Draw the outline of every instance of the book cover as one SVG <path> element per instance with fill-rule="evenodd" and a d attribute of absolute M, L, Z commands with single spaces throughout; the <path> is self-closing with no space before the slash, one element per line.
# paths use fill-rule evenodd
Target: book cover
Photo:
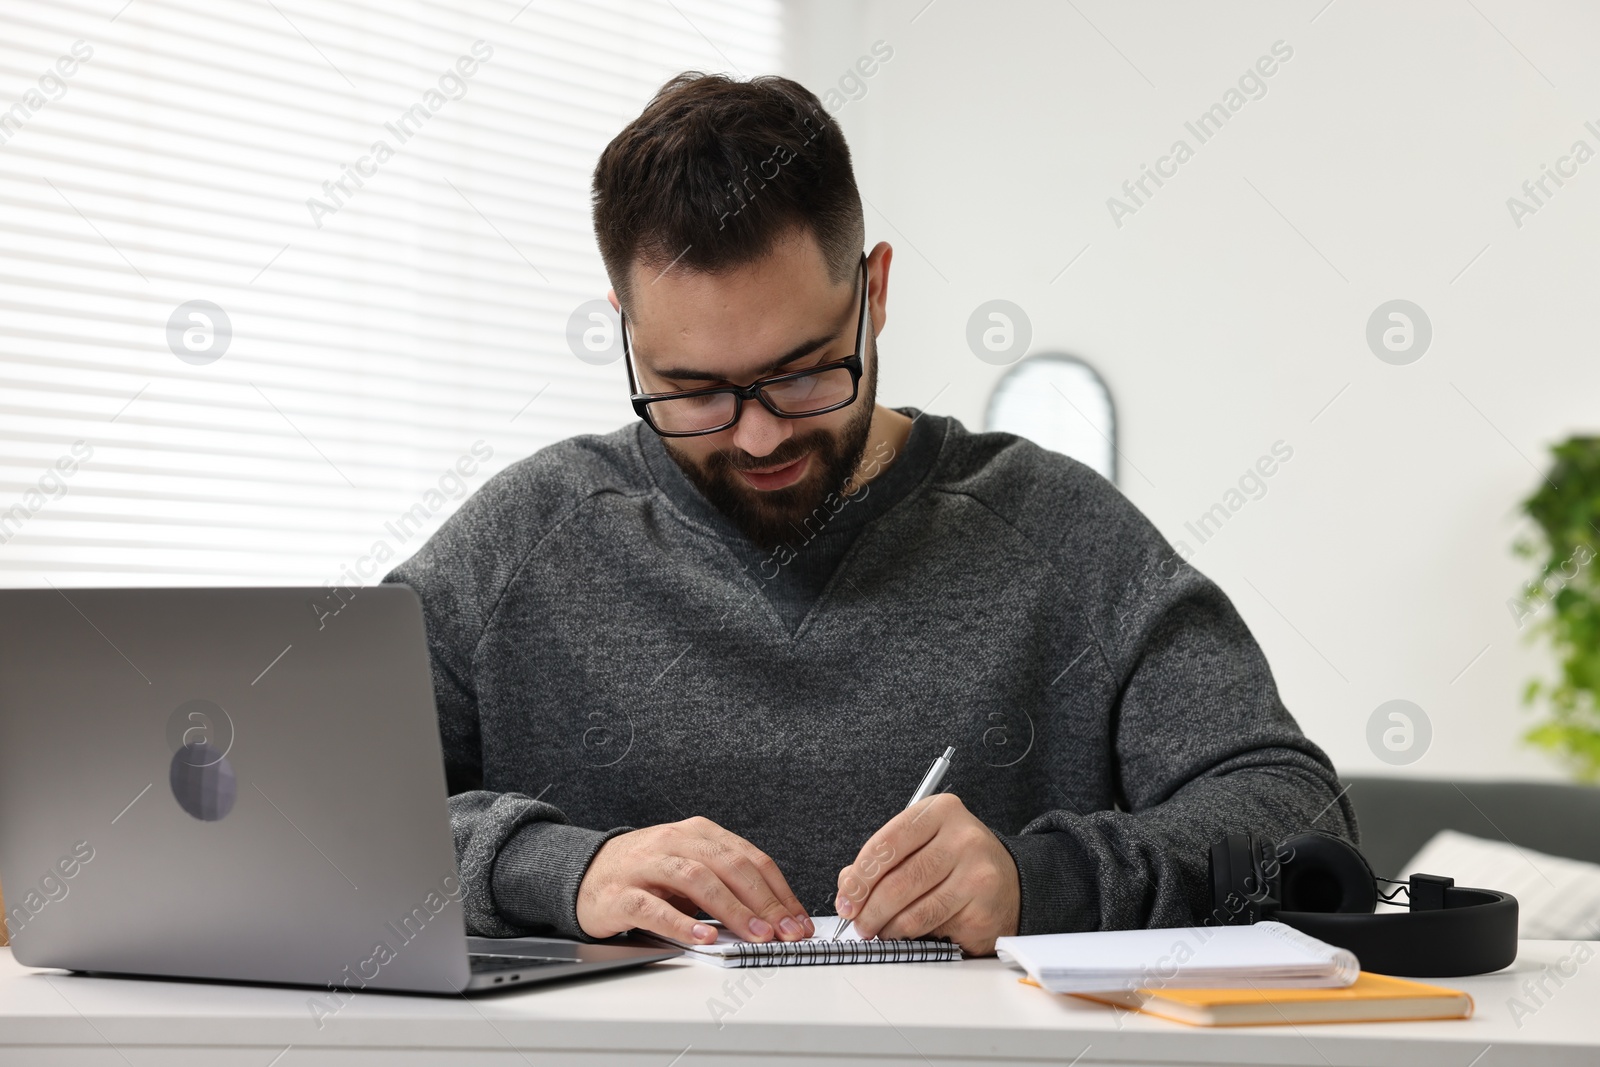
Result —
<path fill-rule="evenodd" d="M 1264 989 L 1243 988 L 1144 990 L 1068 994 L 1073 996 L 1196 1026 L 1279 1025 L 1342 1022 L 1408 1021 L 1469 1018 L 1475 1009 L 1471 996 L 1458 990 L 1362 971 L 1354 983 L 1342 988 Z M 1038 986 L 1032 979 L 1025 977 L 1019 981 Z"/>

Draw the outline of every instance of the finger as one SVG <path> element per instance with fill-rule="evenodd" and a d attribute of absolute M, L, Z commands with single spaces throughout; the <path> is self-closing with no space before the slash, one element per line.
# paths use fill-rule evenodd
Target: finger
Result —
<path fill-rule="evenodd" d="M 775 930 L 741 902 L 713 870 L 697 859 L 677 854 L 667 854 L 659 858 L 655 866 L 655 880 L 668 892 L 687 897 L 695 905 L 746 941 L 764 942 L 772 938 Z"/>
<path fill-rule="evenodd" d="M 954 872 L 961 858 L 958 850 L 952 847 L 952 835 L 944 834 L 938 836 L 908 856 L 903 857 L 885 874 L 881 875 L 858 909 L 854 921 L 862 937 L 880 936 L 886 924 L 914 902 L 943 882 Z"/>
<path fill-rule="evenodd" d="M 991 924 L 986 923 L 975 900 L 970 900 L 931 932 L 932 936 L 948 938 L 958 944 L 966 956 L 988 956 L 994 954 L 997 933 Z"/>
<path fill-rule="evenodd" d="M 664 898 L 669 905 L 693 917 L 698 918 L 700 913 L 698 906 L 691 899 L 673 894 L 669 894 Z"/>
<path fill-rule="evenodd" d="M 882 924 L 877 935 L 886 939 L 911 939 L 937 932 L 943 934 L 942 927 L 958 924 L 955 918 L 965 910 L 969 901 L 961 889 L 957 875 L 953 872 L 936 885 L 912 901 Z"/>
<path fill-rule="evenodd" d="M 696 919 L 643 889 L 631 888 L 623 891 L 614 905 L 619 925 L 624 929 L 639 929 L 679 941 L 694 944 L 708 944 L 716 940 L 717 932 L 713 927 Z"/>
<path fill-rule="evenodd" d="M 869 838 L 852 863 L 841 871 L 835 903 L 838 914 L 851 919 L 859 915 L 875 884 L 904 857 L 914 852 L 934 837 L 947 819 L 965 808 L 953 794 L 938 794 L 906 809 L 894 816 Z"/>
<path fill-rule="evenodd" d="M 807 916 L 773 860 L 743 838 L 725 830 L 705 839 L 702 844 L 700 857 L 744 904 L 763 919 L 785 940 L 795 940 L 808 936 L 805 927 Z"/>
<path fill-rule="evenodd" d="M 689 820 L 691 831 L 701 837 L 709 854 L 700 856 L 722 875 L 724 882 L 738 894 L 742 901 L 787 940 L 814 934 L 814 925 L 788 884 L 777 864 L 769 856 L 746 839 L 703 817 Z M 785 917 L 793 924 L 793 933 L 783 927 Z"/>

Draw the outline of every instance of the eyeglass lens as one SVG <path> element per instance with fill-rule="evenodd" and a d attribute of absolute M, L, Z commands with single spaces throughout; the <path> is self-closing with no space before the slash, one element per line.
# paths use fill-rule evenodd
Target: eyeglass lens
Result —
<path fill-rule="evenodd" d="M 761 393 L 764 399 L 780 412 L 791 415 L 804 415 L 820 411 L 848 400 L 854 387 L 854 378 L 848 369 L 839 367 L 763 387 Z M 694 432 L 722 426 L 731 422 L 735 416 L 736 398 L 733 393 L 715 393 L 707 395 L 651 402 L 649 409 L 652 419 L 659 429 L 669 432 Z"/>

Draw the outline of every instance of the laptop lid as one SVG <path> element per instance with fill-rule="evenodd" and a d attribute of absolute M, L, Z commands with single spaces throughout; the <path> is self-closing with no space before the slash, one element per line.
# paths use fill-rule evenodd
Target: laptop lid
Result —
<path fill-rule="evenodd" d="M 450 992 L 467 986 L 468 963 L 433 691 L 419 600 L 405 585 L 352 588 L 0 589 L 0 874 L 15 959 L 29 966 L 324 986 Z"/>

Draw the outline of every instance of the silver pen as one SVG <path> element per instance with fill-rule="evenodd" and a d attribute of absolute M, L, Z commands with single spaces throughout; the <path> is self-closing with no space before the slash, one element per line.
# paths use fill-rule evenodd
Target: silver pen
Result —
<path fill-rule="evenodd" d="M 956 750 L 954 746 L 949 746 L 941 756 L 935 758 L 906 806 L 907 809 L 938 791 Z M 829 941 L 837 941 L 848 923 L 844 921 L 840 921 Z"/>

